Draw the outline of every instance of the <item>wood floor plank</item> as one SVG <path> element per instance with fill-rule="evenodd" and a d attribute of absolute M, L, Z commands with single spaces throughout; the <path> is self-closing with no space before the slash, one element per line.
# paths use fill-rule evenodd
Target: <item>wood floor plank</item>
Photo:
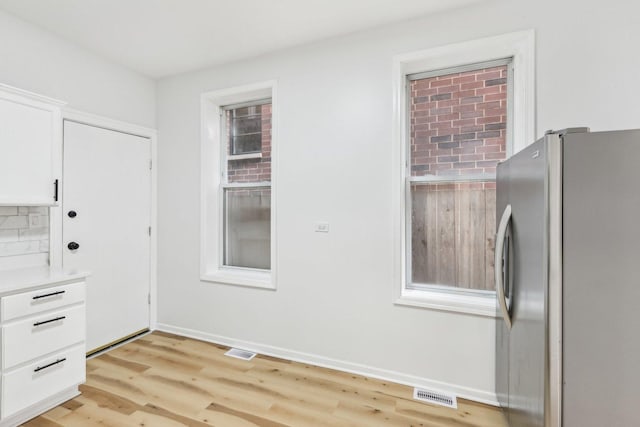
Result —
<path fill-rule="evenodd" d="M 298 406 L 290 404 L 286 402 L 278 402 L 272 406 L 269 412 L 270 419 L 279 420 L 291 427 L 300 426 L 312 426 L 335 427 L 361 427 L 356 424 L 348 421 L 339 419 L 334 415 L 334 411 L 327 413 L 316 410 L 312 408 L 305 407 L 301 408 Z"/>
<path fill-rule="evenodd" d="M 102 369 L 87 374 L 87 385 L 92 385 L 98 388 L 126 398 L 134 401 L 139 404 L 145 404 L 149 399 L 146 393 L 141 389 L 132 383 L 133 376 L 117 371 Z"/>
<path fill-rule="evenodd" d="M 70 413 L 71 411 L 61 406 L 58 406 L 44 413 L 43 416 L 47 419 L 51 421 L 55 421 L 64 416 Z"/>
<path fill-rule="evenodd" d="M 367 390 L 342 382 L 331 381 L 324 377 L 315 375 L 309 370 L 304 371 L 304 376 L 297 372 L 291 372 L 287 369 L 279 370 L 270 369 L 266 371 L 258 369 L 254 369 L 249 372 L 247 376 L 255 376 L 266 382 L 278 384 L 283 387 L 293 390 L 305 396 L 309 396 L 316 395 L 317 390 L 323 390 L 319 395 L 326 399 L 330 399 L 337 402 L 347 399 L 353 399 L 359 401 L 371 401 L 371 404 L 380 407 L 386 407 L 392 410 L 395 406 L 396 398 L 374 390 Z"/>
<path fill-rule="evenodd" d="M 157 375 L 149 376 L 144 375 L 133 379 L 136 385 L 144 392 L 148 399 L 147 405 L 173 413 L 182 417 L 190 417 L 196 414 L 208 406 L 211 401 L 212 397 L 209 393 L 202 389 L 195 387 L 186 388 L 186 383 L 182 381 L 177 381 L 171 378 L 161 377 Z"/>
<path fill-rule="evenodd" d="M 189 338 L 174 334 L 161 331 L 154 331 L 153 334 L 154 336 L 159 338 L 164 337 L 170 338 L 171 340 L 176 341 L 176 340 L 181 341 L 188 340 Z"/>
<path fill-rule="evenodd" d="M 42 416 L 35 419 L 31 420 L 24 424 L 22 425 L 25 427 L 62 427 L 63 425 L 56 422 L 45 417 L 42 417 Z"/>
<path fill-rule="evenodd" d="M 150 414 L 156 417 L 160 417 L 166 420 L 171 420 L 172 422 L 176 422 L 186 426 L 199 427 L 208 427 L 210 424 L 203 422 L 198 421 L 197 419 L 178 414 L 162 407 L 151 404 L 147 404 L 143 409 L 142 412 Z"/>
<path fill-rule="evenodd" d="M 84 405 L 75 411 L 58 420 L 58 423 L 66 427 L 132 427 L 136 426 L 135 421 L 124 415 L 106 408 L 88 405 Z M 40 418 L 39 416 L 36 420 Z"/>
<path fill-rule="evenodd" d="M 232 409 L 218 404 L 212 404 L 206 409 L 210 413 L 223 414 L 234 417 L 234 419 L 241 419 L 247 422 L 252 425 L 263 427 L 287 427 L 287 425 L 259 416 L 250 413 L 238 411 Z"/>
<path fill-rule="evenodd" d="M 506 427 L 499 409 L 459 398 L 457 410 L 415 401 L 410 387 L 348 373 L 261 355 L 248 362 L 224 356 L 227 347 L 161 332 L 154 332 L 87 361 L 87 383 L 81 386 L 81 395 L 28 422 L 27 427 L 117 427 L 178 427 L 183 426 L 206 427 L 437 427 Z"/>
<path fill-rule="evenodd" d="M 99 388 L 84 383 L 80 388 L 83 397 L 91 401 L 100 407 L 106 407 L 125 415 L 130 415 L 139 409 L 140 405 L 126 398 Z"/>
<path fill-rule="evenodd" d="M 61 406 L 71 411 L 73 411 L 82 406 L 82 403 L 77 399 L 79 398 L 75 398 L 68 401 L 67 401 L 60 405 Z"/>
<path fill-rule="evenodd" d="M 150 368 L 150 366 L 128 360 L 121 358 L 115 356 L 107 353 L 102 355 L 99 357 L 89 360 L 88 362 L 94 369 L 92 370 L 98 369 L 102 367 L 108 366 L 113 367 L 113 366 L 128 370 L 136 373 L 140 373 L 145 371 Z"/>
<path fill-rule="evenodd" d="M 332 396 L 322 393 L 309 393 L 308 390 L 303 390 L 300 383 L 277 379 L 279 378 L 271 376 L 256 376 L 245 374 L 241 375 L 230 373 L 222 373 L 218 371 L 205 369 L 200 374 L 202 378 L 211 380 L 217 385 L 225 385 L 236 390 L 244 391 L 249 394 L 256 394 L 255 398 L 260 398 L 264 399 L 265 395 L 277 400 L 297 401 L 301 403 L 310 403 L 324 409 L 329 410 L 337 407 L 339 400 L 336 396 Z"/>
<path fill-rule="evenodd" d="M 137 425 L 141 426 L 158 427 L 182 427 L 190 425 L 183 422 L 178 421 L 163 415 L 142 411 L 137 411 L 130 417 L 135 421 Z M 209 424 L 203 424 L 208 427 L 209 427 Z"/>
<path fill-rule="evenodd" d="M 198 415 L 200 419 L 208 424 L 218 427 L 264 427 L 261 425 L 250 421 L 241 417 L 241 413 L 238 415 L 223 412 L 205 409 Z"/>
<path fill-rule="evenodd" d="M 463 426 L 476 426 L 475 420 L 480 419 L 485 420 L 487 426 L 500 426 L 505 425 L 500 412 L 495 408 L 473 402 L 463 400 L 459 400 L 458 405 L 459 407 L 457 411 L 453 411 L 445 407 L 433 405 L 427 405 L 411 400 L 399 399 L 396 403 L 396 412 L 414 419 L 427 419 L 431 420 L 438 426 L 450 426 L 454 427 Z"/>
<path fill-rule="evenodd" d="M 381 409 L 370 405 L 351 401 L 341 401 L 339 406 L 334 413 L 335 416 L 368 426 L 372 427 L 377 426 L 402 427 L 410 425 L 432 425 L 422 423 L 419 421 L 401 415 L 392 410 Z"/>

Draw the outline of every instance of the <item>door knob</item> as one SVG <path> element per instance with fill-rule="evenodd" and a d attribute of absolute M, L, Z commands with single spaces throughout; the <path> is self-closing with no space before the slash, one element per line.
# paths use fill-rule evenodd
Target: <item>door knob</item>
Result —
<path fill-rule="evenodd" d="M 76 250 L 81 246 L 76 242 L 70 242 L 67 246 L 69 250 Z"/>
<path fill-rule="evenodd" d="M 75 218 L 77 216 L 77 212 L 73 210 L 72 210 L 68 212 L 68 216 L 71 218 Z"/>

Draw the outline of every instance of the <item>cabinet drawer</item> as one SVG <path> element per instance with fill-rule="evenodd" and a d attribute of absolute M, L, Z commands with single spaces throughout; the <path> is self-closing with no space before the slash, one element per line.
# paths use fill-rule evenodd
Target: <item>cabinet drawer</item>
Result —
<path fill-rule="evenodd" d="M 6 369 L 16 365 L 68 346 L 85 340 L 85 304 L 65 309 L 34 316 L 4 325 L 2 327 L 2 368 Z"/>
<path fill-rule="evenodd" d="M 84 282 L 78 282 L 69 284 L 32 291 L 4 297 L 0 301 L 0 321 L 5 321 L 19 317 L 35 314 L 44 311 L 54 309 L 85 300 L 85 287 Z"/>
<path fill-rule="evenodd" d="M 34 361 L 23 367 L 2 375 L 1 415 L 5 418 L 29 406 L 68 388 L 85 381 L 85 346 L 82 344 L 54 355 Z"/>

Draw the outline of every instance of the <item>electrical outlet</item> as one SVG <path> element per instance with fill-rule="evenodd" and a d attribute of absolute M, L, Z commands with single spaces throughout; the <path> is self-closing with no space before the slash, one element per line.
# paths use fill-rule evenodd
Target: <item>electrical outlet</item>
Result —
<path fill-rule="evenodd" d="M 314 231 L 317 232 L 324 233 L 328 233 L 329 231 L 329 223 L 327 222 L 321 221 L 314 223 Z"/>

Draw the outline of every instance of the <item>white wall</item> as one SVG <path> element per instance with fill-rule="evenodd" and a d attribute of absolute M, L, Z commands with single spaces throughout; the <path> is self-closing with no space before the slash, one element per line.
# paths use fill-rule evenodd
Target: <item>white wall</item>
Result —
<path fill-rule="evenodd" d="M 534 27 L 537 40 L 537 134 L 541 136 L 545 129 L 587 125 L 593 130 L 640 127 L 640 79 L 636 78 L 640 65 L 637 43 L 640 39 L 640 26 L 635 24 L 640 8 L 637 2 L 616 0 L 604 6 L 576 0 L 555 1 L 499 0 L 469 8 L 286 51 L 220 67 L 161 80 L 158 85 L 159 170 L 159 323 L 221 337 L 338 360 L 355 369 L 358 364 L 406 375 L 405 379 L 426 384 L 438 380 L 467 395 L 491 400 L 494 388 L 494 319 L 392 305 L 392 236 L 402 230 L 393 230 L 391 196 L 392 58 L 395 54 Z M 278 224 L 278 288 L 275 292 L 200 282 L 199 277 L 199 213 L 200 92 L 278 78 L 279 119 Z M 329 235 L 313 233 L 312 224 L 319 219 L 331 222 Z"/>
<path fill-rule="evenodd" d="M 101 58 L 62 39 L 0 10 L 0 82 L 68 102 L 68 107 L 149 127 L 155 127 L 155 81 Z"/>

